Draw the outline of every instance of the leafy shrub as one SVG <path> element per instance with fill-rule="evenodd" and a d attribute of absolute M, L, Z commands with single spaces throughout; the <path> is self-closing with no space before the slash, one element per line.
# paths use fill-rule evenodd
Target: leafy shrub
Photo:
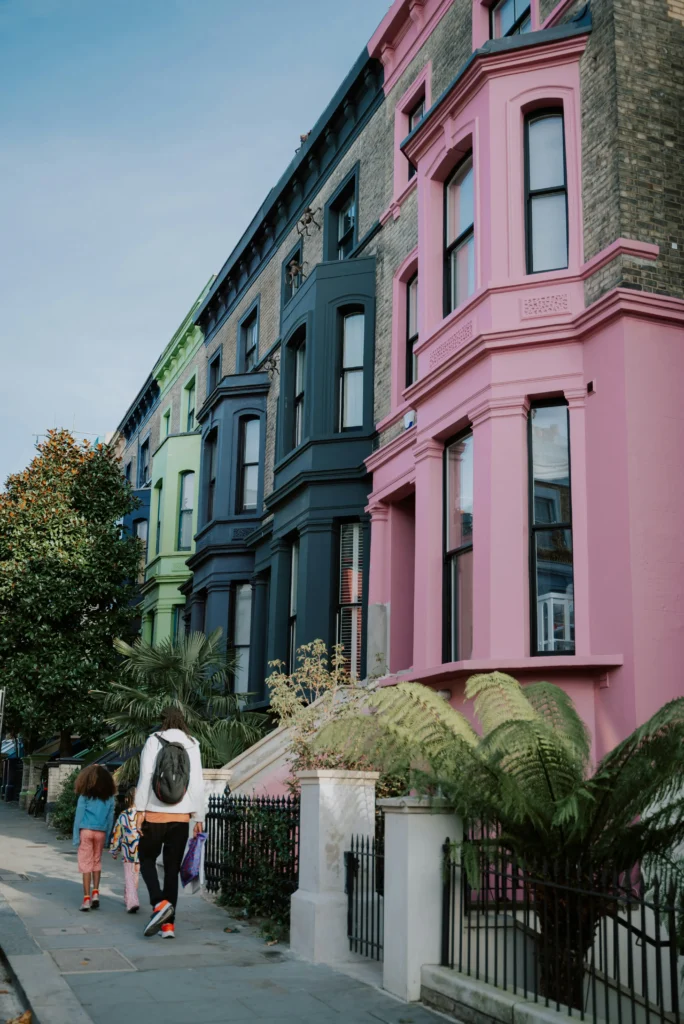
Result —
<path fill-rule="evenodd" d="M 289 928 L 290 912 L 290 898 L 298 886 L 293 857 L 291 828 L 292 824 L 290 817 L 269 809 L 252 808 L 250 812 L 251 841 L 259 850 L 252 849 L 249 854 L 249 869 L 224 879 L 218 901 L 221 905 L 239 909 L 248 918 L 266 918 L 270 924 L 269 935 L 275 931 L 279 937 Z"/>
<path fill-rule="evenodd" d="M 67 778 L 56 802 L 51 822 L 53 826 L 61 836 L 68 837 L 72 835 L 78 797 L 74 790 L 74 784 L 80 771 L 77 767 Z"/>

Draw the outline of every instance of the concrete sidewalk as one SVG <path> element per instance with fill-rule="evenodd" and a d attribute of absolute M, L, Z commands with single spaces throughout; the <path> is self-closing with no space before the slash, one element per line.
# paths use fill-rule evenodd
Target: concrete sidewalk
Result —
<path fill-rule="evenodd" d="M 250 1021 L 307 1024 L 334 1022 L 352 1024 L 433 1024 L 442 1018 L 420 1006 L 403 1005 L 360 979 L 379 976 L 368 962 L 360 959 L 354 977 L 294 958 L 284 946 L 269 947 L 248 928 L 229 935 L 223 929 L 234 924 L 225 912 L 200 896 L 180 897 L 176 941 L 142 937 L 142 929 L 147 918 L 146 892 L 141 881 L 141 913 L 126 915 L 123 905 L 123 869 L 109 857 L 103 863 L 100 910 L 80 914 L 81 888 L 74 849 L 69 841 L 58 841 L 54 833 L 13 806 L 0 803 L 0 942 L 41 1024 L 119 1024 L 123 1020 L 172 1024 Z"/>

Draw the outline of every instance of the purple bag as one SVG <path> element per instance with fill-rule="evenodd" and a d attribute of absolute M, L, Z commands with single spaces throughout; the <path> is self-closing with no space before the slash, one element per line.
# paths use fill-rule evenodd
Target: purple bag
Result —
<path fill-rule="evenodd" d="M 180 869 L 180 877 L 183 888 L 189 887 L 191 893 L 195 893 L 199 890 L 201 883 L 201 872 L 204 847 L 207 837 L 207 833 L 199 833 L 190 838 Z"/>

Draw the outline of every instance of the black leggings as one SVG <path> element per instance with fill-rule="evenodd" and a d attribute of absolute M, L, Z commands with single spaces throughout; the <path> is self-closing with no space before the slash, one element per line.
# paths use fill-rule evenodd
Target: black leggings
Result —
<path fill-rule="evenodd" d="M 144 821 L 139 846 L 140 871 L 147 887 L 151 903 L 153 907 L 164 899 L 169 901 L 175 908 L 178 896 L 179 873 L 189 833 L 189 823 L 182 821 L 158 823 Z M 164 880 L 163 889 L 159 884 L 156 861 L 163 848 Z"/>

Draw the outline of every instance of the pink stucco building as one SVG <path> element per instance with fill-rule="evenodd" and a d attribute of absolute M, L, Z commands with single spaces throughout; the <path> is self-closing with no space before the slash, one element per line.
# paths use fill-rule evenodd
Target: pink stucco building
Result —
<path fill-rule="evenodd" d="M 667 701 L 684 693 L 684 535 L 680 518 L 684 500 L 684 320 L 681 215 L 653 205 L 652 189 L 675 189 L 676 181 L 653 180 L 643 156 L 643 128 L 636 112 L 621 112 L 619 90 L 628 60 L 642 65 L 633 35 L 631 53 L 623 49 L 630 3 L 596 0 L 592 16 L 578 4 L 520 4 L 531 31 L 487 44 L 491 15 L 484 0 L 472 0 L 473 55 L 438 99 L 428 97 L 423 117 L 396 149 L 415 169 L 407 185 L 417 190 L 418 245 L 394 271 L 391 408 L 378 425 L 381 445 L 366 462 L 372 474 L 369 637 L 393 677 L 414 679 L 448 692 L 458 706 L 469 674 L 499 668 L 526 682 L 545 678 L 567 688 L 592 731 L 599 756 Z M 385 61 L 385 85 L 391 89 L 421 32 L 411 3 L 395 2 L 369 46 Z M 439 4 L 418 4 L 424 18 Z"/>

